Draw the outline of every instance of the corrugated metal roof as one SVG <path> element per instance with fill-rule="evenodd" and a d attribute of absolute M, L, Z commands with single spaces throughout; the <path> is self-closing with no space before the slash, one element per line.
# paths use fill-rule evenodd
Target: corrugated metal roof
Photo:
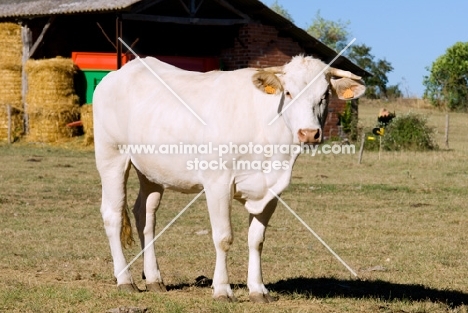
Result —
<path fill-rule="evenodd" d="M 122 10 L 142 0 L 0 0 L 0 17 L 24 17 L 41 16 L 65 14 L 115 10 Z"/>

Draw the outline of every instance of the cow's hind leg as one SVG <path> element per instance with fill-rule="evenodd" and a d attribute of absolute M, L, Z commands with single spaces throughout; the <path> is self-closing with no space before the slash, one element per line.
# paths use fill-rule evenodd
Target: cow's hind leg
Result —
<path fill-rule="evenodd" d="M 230 302 L 237 301 L 230 286 L 227 267 L 227 254 L 232 244 L 233 240 L 231 221 L 231 217 L 232 187 L 228 184 L 223 184 L 219 181 L 208 186 L 205 186 L 205 190 L 210 219 L 212 230 L 212 235 L 216 253 L 216 261 L 212 287 L 213 287 L 213 298 L 220 301 L 226 301 Z"/>
<path fill-rule="evenodd" d="M 140 191 L 134 206 L 133 212 L 136 220 L 136 224 L 142 249 L 144 249 L 144 262 L 143 277 L 146 281 L 146 287 L 147 291 L 161 292 L 166 290 L 166 288 L 161 277 L 153 243 L 155 232 L 156 216 L 156 212 L 159 206 L 161 198 L 163 194 L 163 187 L 159 185 L 149 182 L 144 175 L 137 171 L 140 182 Z"/>
<path fill-rule="evenodd" d="M 107 158 L 101 157 L 97 158 L 97 167 L 101 177 L 102 191 L 102 197 L 101 212 L 107 237 L 109 241 L 112 256 L 114 265 L 114 275 L 117 280 L 117 284 L 120 289 L 124 291 L 139 291 L 134 284 L 130 273 L 127 268 L 127 263 L 124 256 L 121 241 L 121 233 L 123 222 L 123 217 L 126 212 L 127 205 L 126 188 L 126 184 L 130 167 L 130 161 L 127 156 L 117 155 L 107 155 Z"/>
<path fill-rule="evenodd" d="M 261 260 L 261 257 L 265 235 L 266 228 L 271 217 L 275 210 L 278 200 L 274 199 L 268 203 L 262 213 L 256 215 L 250 214 L 248 239 L 249 253 L 248 279 L 247 284 L 248 284 L 250 301 L 255 302 L 267 303 L 275 300 L 269 293 L 263 283 Z"/>

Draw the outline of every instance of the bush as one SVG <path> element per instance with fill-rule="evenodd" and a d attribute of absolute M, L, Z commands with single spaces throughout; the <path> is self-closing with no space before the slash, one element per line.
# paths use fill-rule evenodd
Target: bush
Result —
<path fill-rule="evenodd" d="M 365 134 L 365 144 L 364 142 L 365 150 L 368 151 L 378 151 L 379 149 L 380 142 L 378 141 L 380 140 L 379 137 L 373 134 L 372 131 L 373 128 L 366 128 L 363 130 Z M 369 138 L 373 138 L 373 140 L 371 139 Z"/>
<path fill-rule="evenodd" d="M 355 141 L 357 138 L 357 121 L 358 123 L 357 113 L 353 111 L 353 105 L 352 101 L 347 101 L 345 107 L 344 111 L 342 113 L 338 113 L 339 124 L 342 128 L 342 131 L 348 136 L 350 140 Z"/>
<path fill-rule="evenodd" d="M 349 134 L 350 133 L 352 129 L 353 117 L 350 101 L 347 101 L 343 112 L 337 114 L 339 120 L 339 124 L 342 128 L 342 130 L 345 134 Z"/>
<path fill-rule="evenodd" d="M 400 115 L 393 119 L 385 129 L 385 134 L 382 139 L 382 145 L 384 149 L 395 151 L 403 150 L 420 151 L 433 150 L 438 148 L 438 147 L 434 139 L 434 128 L 427 126 L 427 119 L 420 115 L 411 112 L 404 115 Z"/>
<path fill-rule="evenodd" d="M 397 115 L 385 128 L 384 136 L 381 138 L 382 142 L 382 149 L 389 151 L 398 151 L 402 150 L 409 151 L 424 151 L 437 149 L 438 147 L 434 139 L 434 128 L 427 126 L 427 119 L 420 115 L 411 112 L 403 115 Z M 378 150 L 380 145 L 378 136 L 372 134 L 372 129 L 368 129 L 366 132 L 365 150 Z M 366 138 L 370 136 L 376 137 L 374 141 L 370 141 Z M 376 127 L 382 127 L 381 125 L 377 124 Z"/>

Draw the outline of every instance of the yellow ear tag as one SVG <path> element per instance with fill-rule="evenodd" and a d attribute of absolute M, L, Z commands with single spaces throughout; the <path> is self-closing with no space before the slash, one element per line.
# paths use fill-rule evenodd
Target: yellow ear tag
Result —
<path fill-rule="evenodd" d="M 345 90 L 343 94 L 342 93 L 343 98 L 348 99 L 353 98 L 354 96 L 354 92 L 349 88 Z"/>
<path fill-rule="evenodd" d="M 276 93 L 276 89 L 272 86 L 270 85 L 268 85 L 264 87 L 264 91 L 268 94 L 274 94 Z"/>

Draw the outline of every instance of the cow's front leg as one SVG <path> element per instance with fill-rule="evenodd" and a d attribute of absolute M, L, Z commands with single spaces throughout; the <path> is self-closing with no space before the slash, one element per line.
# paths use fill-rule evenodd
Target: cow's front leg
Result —
<path fill-rule="evenodd" d="M 261 257 L 265 235 L 266 228 L 271 217 L 275 210 L 277 204 L 277 200 L 273 198 L 267 205 L 262 213 L 254 215 L 250 213 L 248 238 L 249 254 L 248 281 L 247 282 L 249 290 L 249 295 L 250 301 L 255 302 L 267 303 L 275 300 L 269 293 L 263 282 L 261 261 Z"/>
<path fill-rule="evenodd" d="M 223 184 L 218 182 L 205 187 L 206 196 L 210 219 L 212 230 L 212 235 L 214 244 L 216 251 L 216 261 L 212 287 L 213 287 L 213 298 L 222 301 L 236 301 L 232 290 L 230 286 L 227 267 L 227 254 L 233 242 L 233 238 L 231 224 L 231 211 L 232 187 L 228 184 Z"/>

